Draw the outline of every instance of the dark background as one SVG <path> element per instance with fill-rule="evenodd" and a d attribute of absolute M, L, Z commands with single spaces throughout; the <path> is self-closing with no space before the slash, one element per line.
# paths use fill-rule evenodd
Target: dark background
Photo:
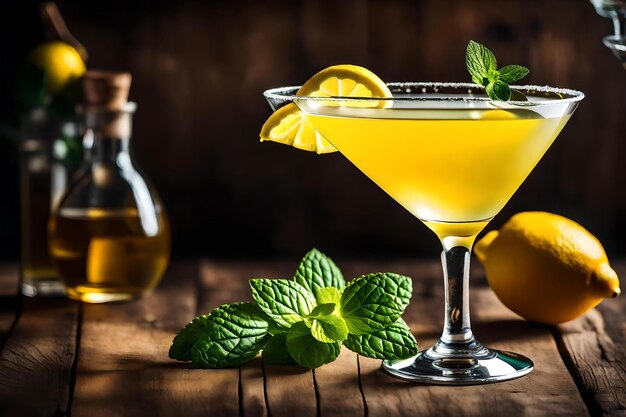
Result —
<path fill-rule="evenodd" d="M 134 154 L 138 165 L 156 186 L 169 211 L 173 227 L 174 257 L 297 257 L 314 245 L 331 255 L 352 257 L 435 256 L 440 249 L 434 235 L 338 154 L 319 156 L 272 143 L 260 144 L 257 133 L 270 112 L 261 92 L 269 87 L 300 84 L 317 71 L 332 64 L 351 63 L 368 67 L 386 81 L 469 81 L 464 62 L 465 47 L 470 38 L 486 44 L 495 52 L 501 65 L 513 63 L 527 65 L 532 71 L 524 82 L 582 89 L 587 96 L 557 141 L 490 228 L 498 227 L 516 211 L 549 210 L 575 219 L 597 235 L 612 256 L 623 256 L 626 240 L 625 192 L 626 72 L 600 41 L 612 29 L 608 21 L 597 16 L 588 0 L 505 1 L 501 0 L 459 1 L 423 0 L 277 1 L 99 1 L 71 0 L 57 2 L 72 32 L 90 51 L 89 68 L 130 70 L 134 77 L 131 98 L 139 104 L 134 123 Z M 12 93 L 16 69 L 30 49 L 43 40 L 37 1 L 1 1 L 0 6 L 0 119 L 13 112 Z M 12 142 L 0 137 L 0 260 L 19 257 L 17 153 Z"/>

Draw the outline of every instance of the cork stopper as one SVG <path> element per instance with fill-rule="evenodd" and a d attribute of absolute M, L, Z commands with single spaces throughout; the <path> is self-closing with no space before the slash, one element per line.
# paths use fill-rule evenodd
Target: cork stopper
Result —
<path fill-rule="evenodd" d="M 83 87 L 86 106 L 95 106 L 111 110 L 121 110 L 128 102 L 128 96 L 132 78 L 130 73 L 126 72 L 98 71 L 89 70 L 83 75 Z"/>

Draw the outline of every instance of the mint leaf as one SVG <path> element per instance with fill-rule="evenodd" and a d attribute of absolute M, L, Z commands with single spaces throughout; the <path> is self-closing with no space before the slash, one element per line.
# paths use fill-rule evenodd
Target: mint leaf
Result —
<path fill-rule="evenodd" d="M 313 293 L 317 297 L 319 290 L 323 288 L 332 286 L 342 290 L 345 286 L 345 281 L 340 270 L 331 259 L 316 249 L 311 249 L 302 260 L 295 274 L 295 281 Z"/>
<path fill-rule="evenodd" d="M 268 332 L 271 335 L 284 334 L 288 331 L 290 326 L 279 324 L 262 310 L 257 304 L 253 302 L 257 307 L 258 312 L 261 317 L 268 323 Z"/>
<path fill-rule="evenodd" d="M 345 320 L 351 334 L 367 334 L 384 328 L 394 323 L 400 316 L 408 304 L 412 293 L 412 281 L 407 277 L 392 273 L 373 273 L 354 279 L 346 288 L 341 299 L 341 315 Z"/>
<path fill-rule="evenodd" d="M 315 307 L 307 317 L 310 318 L 315 318 L 318 316 L 324 316 L 332 314 L 336 308 L 336 304 L 334 303 L 323 303 L 325 304 L 320 304 Z"/>
<path fill-rule="evenodd" d="M 286 343 L 289 352 L 298 365 L 309 368 L 316 368 L 330 362 L 334 361 L 340 353 L 341 347 L 341 342 L 323 343 L 315 339 L 312 335 L 310 330 L 304 322 L 298 322 L 293 325 L 287 334 Z"/>
<path fill-rule="evenodd" d="M 495 81 L 499 79 L 500 75 L 499 71 L 498 71 L 494 69 L 490 69 L 487 74 L 487 76 L 486 78 L 488 82 Z"/>
<path fill-rule="evenodd" d="M 310 331 L 313 337 L 320 342 L 326 343 L 339 342 L 345 340 L 348 336 L 348 328 L 344 319 L 335 315 L 328 315 L 326 316 L 321 316 L 313 320 Z"/>
<path fill-rule="evenodd" d="M 213 311 L 207 319 L 205 328 L 200 337 L 194 344 L 191 350 L 192 365 L 197 368 L 219 368 L 237 366 L 255 357 L 265 344 L 271 337 L 268 332 L 268 324 L 257 306 L 253 303 L 246 302 L 221 306 Z"/>
<path fill-rule="evenodd" d="M 318 304 L 333 303 L 338 305 L 340 302 L 342 293 L 338 288 L 334 287 L 326 287 L 320 289 L 317 294 L 316 297 Z"/>
<path fill-rule="evenodd" d="M 395 323 L 390 326 L 372 333 L 363 335 L 356 335 L 350 334 L 344 343 L 347 348 L 360 355 L 371 358 L 392 360 L 397 359 L 406 359 L 417 355 L 418 351 L 417 343 L 407 324 L 400 317 Z"/>
<path fill-rule="evenodd" d="M 509 84 L 513 83 L 520 80 L 525 77 L 529 73 L 529 69 L 523 66 L 515 65 L 507 65 L 499 70 L 499 80 Z"/>
<path fill-rule="evenodd" d="M 267 343 L 263 349 L 262 354 L 264 363 L 271 365 L 290 365 L 296 363 L 289 353 L 286 344 L 286 334 L 278 334 L 280 335 L 273 336 Z"/>
<path fill-rule="evenodd" d="M 488 48 L 476 42 L 470 40 L 467 47 L 466 56 L 466 64 L 469 72 L 474 83 L 484 86 L 487 94 L 492 100 L 506 101 L 510 100 L 512 96 L 512 91 L 508 85 L 525 77 L 529 72 L 528 68 L 517 65 L 508 65 L 498 70 L 495 56 Z M 517 101 L 528 101 L 522 93 L 515 91 L 512 97 Z"/>
<path fill-rule="evenodd" d="M 261 309 L 273 320 L 279 325 L 285 327 L 289 327 L 293 324 L 302 320 L 302 317 L 309 315 L 315 306 L 316 302 L 314 297 L 306 288 L 294 281 L 283 279 L 251 279 L 250 284 L 252 291 L 253 298 Z"/>
<path fill-rule="evenodd" d="M 203 315 L 196 318 L 181 330 L 175 337 L 169 351 L 169 358 L 181 361 L 191 361 L 191 350 L 193 345 L 200 337 L 205 328 L 208 317 L 208 315 Z"/>
<path fill-rule="evenodd" d="M 505 82 L 501 81 L 493 81 L 488 84 L 485 89 L 487 94 L 490 98 L 494 100 L 507 101 L 511 98 L 511 90 L 509 86 Z"/>
<path fill-rule="evenodd" d="M 279 324 L 262 310 L 263 309 L 258 308 L 258 313 L 262 316 L 264 320 L 268 322 L 268 331 L 271 335 L 275 335 L 288 332 L 290 326 Z"/>
<path fill-rule="evenodd" d="M 470 39 L 466 52 L 466 64 L 473 81 L 477 84 L 485 86 L 488 81 L 488 77 L 490 70 L 494 71 L 497 70 L 497 62 L 493 53 L 486 47 Z"/>
<path fill-rule="evenodd" d="M 277 324 L 272 318 L 271 319 L 268 315 L 264 314 L 265 318 L 268 323 L 268 332 L 272 335 L 284 334 L 285 333 L 289 330 L 289 327 Z"/>

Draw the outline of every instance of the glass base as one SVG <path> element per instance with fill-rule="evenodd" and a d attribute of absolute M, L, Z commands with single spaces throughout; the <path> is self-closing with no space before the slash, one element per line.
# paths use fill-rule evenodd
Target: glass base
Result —
<path fill-rule="evenodd" d="M 127 301 L 131 301 L 140 298 L 143 294 L 143 292 L 125 292 L 113 289 L 107 289 L 99 287 L 91 288 L 87 286 L 81 286 L 77 287 L 67 287 L 67 295 L 72 299 L 88 303 L 103 303 Z"/>
<path fill-rule="evenodd" d="M 64 296 L 66 292 L 64 285 L 57 278 L 43 279 L 40 279 L 33 280 L 23 280 L 21 284 L 21 291 L 23 295 L 28 297 L 43 296 Z"/>
<path fill-rule="evenodd" d="M 440 342 L 431 349 L 419 353 L 416 357 L 405 360 L 383 361 L 383 369 L 390 374 L 395 377 L 409 381 L 445 385 L 469 385 L 486 384 L 518 378 L 531 372 L 534 366 L 531 360 L 521 355 L 486 348 L 473 341 L 471 348 L 451 349 L 449 344 Z"/>

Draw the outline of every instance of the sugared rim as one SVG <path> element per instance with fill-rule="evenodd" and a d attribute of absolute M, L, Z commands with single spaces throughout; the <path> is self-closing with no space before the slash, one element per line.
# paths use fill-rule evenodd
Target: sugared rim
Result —
<path fill-rule="evenodd" d="M 384 98 L 362 97 L 350 97 L 344 96 L 322 97 L 299 96 L 295 95 L 301 86 L 294 86 L 280 87 L 266 90 L 263 94 L 266 98 L 287 101 L 322 101 L 327 102 L 378 101 L 421 102 L 440 102 L 493 103 L 499 106 L 503 104 L 521 106 L 542 106 L 578 102 L 585 97 L 584 93 L 570 89 L 531 85 L 513 85 L 512 88 L 526 93 L 548 94 L 555 95 L 554 99 L 543 101 L 495 101 L 487 97 L 430 97 L 426 96 L 412 97 L 390 97 Z M 393 82 L 385 84 L 391 89 L 433 88 L 435 94 L 437 88 L 452 88 L 484 91 L 484 87 L 473 83 L 429 82 Z"/>

